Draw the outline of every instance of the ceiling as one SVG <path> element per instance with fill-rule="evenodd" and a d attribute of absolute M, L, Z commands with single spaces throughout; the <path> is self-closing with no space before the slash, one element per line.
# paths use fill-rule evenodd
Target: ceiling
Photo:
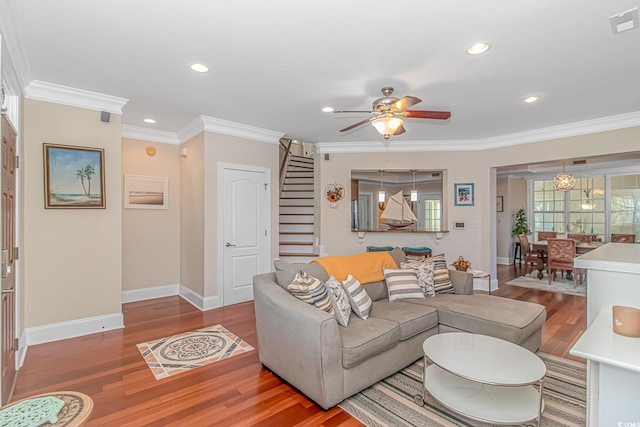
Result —
<path fill-rule="evenodd" d="M 217 2 L 202 0 L 121 0 L 99 1 L 73 0 L 2 0 L 6 40 L 22 52 L 23 82 L 37 80 L 129 99 L 123 110 L 123 124 L 177 133 L 201 114 L 283 133 L 289 137 L 311 142 L 384 141 L 369 124 L 341 134 L 339 130 L 368 117 L 364 114 L 322 113 L 321 108 L 368 110 L 383 86 L 394 86 L 396 96 L 412 95 L 423 100 L 412 109 L 452 111 L 450 120 L 405 119 L 406 133 L 390 141 L 476 140 L 631 113 L 640 113 L 640 28 L 613 35 L 609 17 L 639 6 L 640 0 L 542 0 L 523 2 L 508 0 L 459 0 L 455 2 L 332 0 L 244 0 Z M 464 50 L 475 41 L 488 41 L 493 46 L 486 54 L 471 57 Z M 188 68 L 194 62 L 208 63 L 209 73 L 199 75 Z M 525 104 L 520 100 L 531 93 L 543 96 L 537 103 Z M 156 119 L 155 125 L 142 122 L 145 117 Z M 10 24 L 12 37 L 6 36 Z"/>

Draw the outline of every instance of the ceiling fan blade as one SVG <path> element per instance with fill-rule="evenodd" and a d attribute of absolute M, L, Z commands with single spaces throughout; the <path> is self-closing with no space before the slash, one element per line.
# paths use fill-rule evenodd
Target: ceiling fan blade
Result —
<path fill-rule="evenodd" d="M 414 118 L 423 118 L 432 119 L 445 120 L 450 119 L 451 113 L 447 111 L 434 111 L 412 110 L 408 110 L 397 113 L 405 117 Z"/>
<path fill-rule="evenodd" d="M 377 117 L 373 117 L 361 121 L 339 131 L 342 132 L 343 132 L 351 130 L 357 127 L 367 123 L 375 119 Z"/>
<path fill-rule="evenodd" d="M 397 128 L 393 135 L 396 136 L 403 134 L 406 130 L 402 124 L 401 126 Z"/>
<path fill-rule="evenodd" d="M 402 111 L 416 104 L 421 102 L 421 99 L 411 96 L 406 96 L 402 98 L 393 103 L 392 106 L 399 111 Z"/>

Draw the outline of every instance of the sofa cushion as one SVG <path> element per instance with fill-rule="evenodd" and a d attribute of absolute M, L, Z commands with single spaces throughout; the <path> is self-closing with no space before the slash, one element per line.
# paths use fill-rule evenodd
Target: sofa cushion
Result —
<path fill-rule="evenodd" d="M 430 257 L 425 259 L 424 262 L 429 262 L 434 263 L 434 288 L 436 294 L 444 294 L 455 293 L 455 289 L 450 279 L 449 273 L 446 262 L 445 256 L 443 254 Z"/>
<path fill-rule="evenodd" d="M 465 295 L 453 295 L 447 294 L 421 300 L 407 300 L 407 304 L 420 304 L 429 306 L 438 309 L 439 324 L 459 330 L 496 337 L 518 344 L 525 342 L 529 336 L 541 328 L 546 318 L 546 310 L 543 305 L 483 294 Z"/>
<path fill-rule="evenodd" d="M 343 368 L 350 368 L 396 345 L 400 339 L 400 328 L 397 322 L 395 322 L 380 318 L 371 318 L 364 320 L 357 317 L 352 317 L 348 328 L 340 327 L 339 329 L 342 341 Z"/>
<path fill-rule="evenodd" d="M 395 301 L 403 299 L 420 298 L 424 298 L 424 294 L 421 289 L 419 284 L 417 275 L 415 270 L 411 269 L 393 269 L 383 268 L 386 284 L 387 282 L 388 296 L 389 301 Z"/>
<path fill-rule="evenodd" d="M 334 277 L 332 276 L 325 282 L 334 311 L 334 316 L 339 324 L 342 326 L 348 326 L 351 311 L 351 305 L 345 290 L 343 289 L 342 284 Z"/>
<path fill-rule="evenodd" d="M 400 333 L 400 340 L 404 340 L 425 331 L 438 326 L 438 314 L 435 308 L 417 304 L 412 304 L 402 301 L 391 302 L 387 300 L 380 300 L 373 303 L 370 319 L 375 318 L 381 318 L 399 323 Z"/>
<path fill-rule="evenodd" d="M 401 269 L 410 268 L 415 270 L 417 275 L 420 287 L 424 295 L 432 297 L 435 296 L 435 287 L 434 282 L 435 278 L 434 273 L 435 264 L 426 262 L 409 260 L 401 263 Z"/>
<path fill-rule="evenodd" d="M 346 280 L 341 283 L 346 292 L 352 309 L 357 316 L 365 320 L 369 317 L 372 301 L 357 279 L 350 275 L 348 275 Z"/>
<path fill-rule="evenodd" d="M 314 305 L 324 311 L 334 316 L 334 309 L 327 289 L 323 282 L 316 278 L 300 271 L 289 285 L 287 288 L 292 295 L 309 304 Z"/>
<path fill-rule="evenodd" d="M 276 279 L 278 284 L 285 289 L 293 280 L 298 272 L 302 271 L 310 275 L 319 279 L 324 282 L 329 278 L 325 270 L 318 263 L 291 263 L 277 259 L 274 261 L 274 265 L 276 272 Z"/>

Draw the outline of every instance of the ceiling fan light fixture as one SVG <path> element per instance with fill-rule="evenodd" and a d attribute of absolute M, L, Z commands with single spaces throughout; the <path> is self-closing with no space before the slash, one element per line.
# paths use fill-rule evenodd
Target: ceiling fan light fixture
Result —
<path fill-rule="evenodd" d="M 397 131 L 399 127 L 403 125 L 403 120 L 397 117 L 391 116 L 387 116 L 378 118 L 372 121 L 372 124 L 380 134 L 384 136 L 385 139 L 387 139 Z"/>
<path fill-rule="evenodd" d="M 491 44 L 487 42 L 476 42 L 468 46 L 466 50 L 467 54 L 472 55 L 478 55 L 486 52 L 491 48 Z"/>

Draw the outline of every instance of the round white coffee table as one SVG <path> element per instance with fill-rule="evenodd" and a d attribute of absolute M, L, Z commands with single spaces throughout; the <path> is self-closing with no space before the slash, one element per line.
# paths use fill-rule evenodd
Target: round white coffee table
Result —
<path fill-rule="evenodd" d="M 499 424 L 516 424 L 528 422 L 536 419 L 539 427 L 544 405 L 542 397 L 543 383 L 546 372 L 546 367 L 540 358 L 525 348 L 503 340 L 483 335 L 453 332 L 437 334 L 426 339 L 423 345 L 424 354 L 423 393 L 415 396 L 416 403 L 422 406 L 427 393 L 442 405 L 459 414 L 478 421 Z"/>

